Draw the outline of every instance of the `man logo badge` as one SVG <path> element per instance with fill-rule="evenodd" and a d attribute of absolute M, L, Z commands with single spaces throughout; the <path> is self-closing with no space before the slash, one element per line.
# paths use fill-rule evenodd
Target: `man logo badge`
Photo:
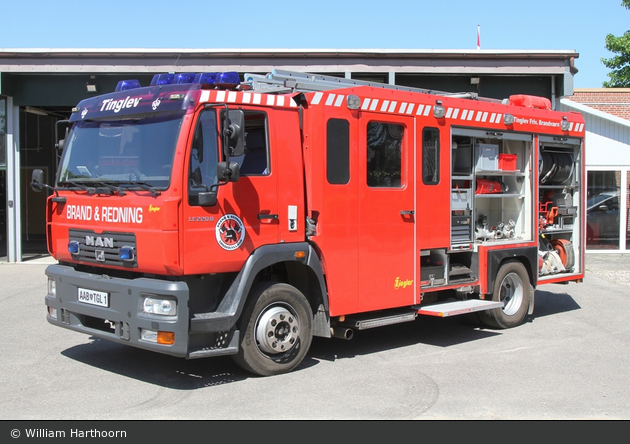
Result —
<path fill-rule="evenodd" d="M 104 250 L 95 250 L 95 257 L 96 261 L 103 262 L 105 262 L 105 254 Z"/>

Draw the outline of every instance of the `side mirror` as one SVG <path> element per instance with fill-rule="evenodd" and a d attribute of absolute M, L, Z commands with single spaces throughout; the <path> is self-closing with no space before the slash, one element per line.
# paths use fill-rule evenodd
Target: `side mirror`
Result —
<path fill-rule="evenodd" d="M 217 165 L 217 176 L 220 180 L 224 180 L 227 182 L 235 182 L 239 180 L 240 176 L 240 168 L 237 162 L 219 162 Z"/>
<path fill-rule="evenodd" d="M 223 138 L 224 136 L 224 149 L 230 151 L 225 153 L 226 157 L 238 157 L 244 154 L 244 112 L 241 110 L 229 110 L 227 118 L 224 123 Z"/>
<path fill-rule="evenodd" d="M 34 169 L 32 175 L 32 179 L 30 184 L 33 191 L 36 192 L 41 192 L 45 186 L 44 182 L 44 173 L 42 169 Z"/>

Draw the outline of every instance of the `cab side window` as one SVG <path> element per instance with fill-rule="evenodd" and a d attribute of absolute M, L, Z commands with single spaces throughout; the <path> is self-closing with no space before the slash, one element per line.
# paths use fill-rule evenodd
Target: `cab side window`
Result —
<path fill-rule="evenodd" d="M 214 110 L 205 110 L 200 115 L 194 133 L 190 154 L 188 182 L 189 194 L 189 205 L 198 205 L 198 192 L 209 191 L 210 186 L 217 183 L 218 138 L 216 114 Z"/>
<path fill-rule="evenodd" d="M 247 176 L 270 175 L 267 123 L 267 119 L 265 113 L 249 112 L 245 112 L 245 154 L 240 158 L 233 159 L 240 164 L 240 175 Z"/>

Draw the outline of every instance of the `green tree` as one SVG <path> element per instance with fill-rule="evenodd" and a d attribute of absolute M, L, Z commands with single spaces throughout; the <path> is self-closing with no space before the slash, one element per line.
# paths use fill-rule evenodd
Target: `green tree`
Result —
<path fill-rule="evenodd" d="M 630 87 L 630 31 L 626 31 L 622 36 L 617 37 L 609 33 L 605 39 L 605 45 L 606 49 L 618 55 L 608 58 L 601 58 L 604 65 L 612 71 L 608 74 L 610 81 L 603 82 L 603 87 L 607 88 L 624 87 Z M 622 0 L 622 6 L 630 10 L 630 0 Z"/>

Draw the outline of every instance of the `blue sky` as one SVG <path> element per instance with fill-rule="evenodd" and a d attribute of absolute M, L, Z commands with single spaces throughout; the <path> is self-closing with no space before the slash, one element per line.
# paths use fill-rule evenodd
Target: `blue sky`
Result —
<path fill-rule="evenodd" d="M 607 78 L 608 69 L 600 61 L 613 55 L 605 49 L 605 36 L 609 33 L 619 36 L 630 29 L 630 11 L 621 6 L 621 0 L 533 0 L 481 1 L 445 0 L 439 1 L 367 0 L 351 1 L 343 0 L 287 1 L 257 0 L 223 1 L 209 0 L 66 0 L 59 2 L 47 0 L 0 0 L 0 48 L 8 49 L 23 48 L 153 48 L 184 49 L 215 48 L 388 49 L 444 49 L 469 50 L 477 48 L 477 25 L 481 31 L 481 48 L 485 50 L 575 50 L 580 55 L 575 64 L 579 71 L 575 77 L 575 88 L 600 87 Z"/>

